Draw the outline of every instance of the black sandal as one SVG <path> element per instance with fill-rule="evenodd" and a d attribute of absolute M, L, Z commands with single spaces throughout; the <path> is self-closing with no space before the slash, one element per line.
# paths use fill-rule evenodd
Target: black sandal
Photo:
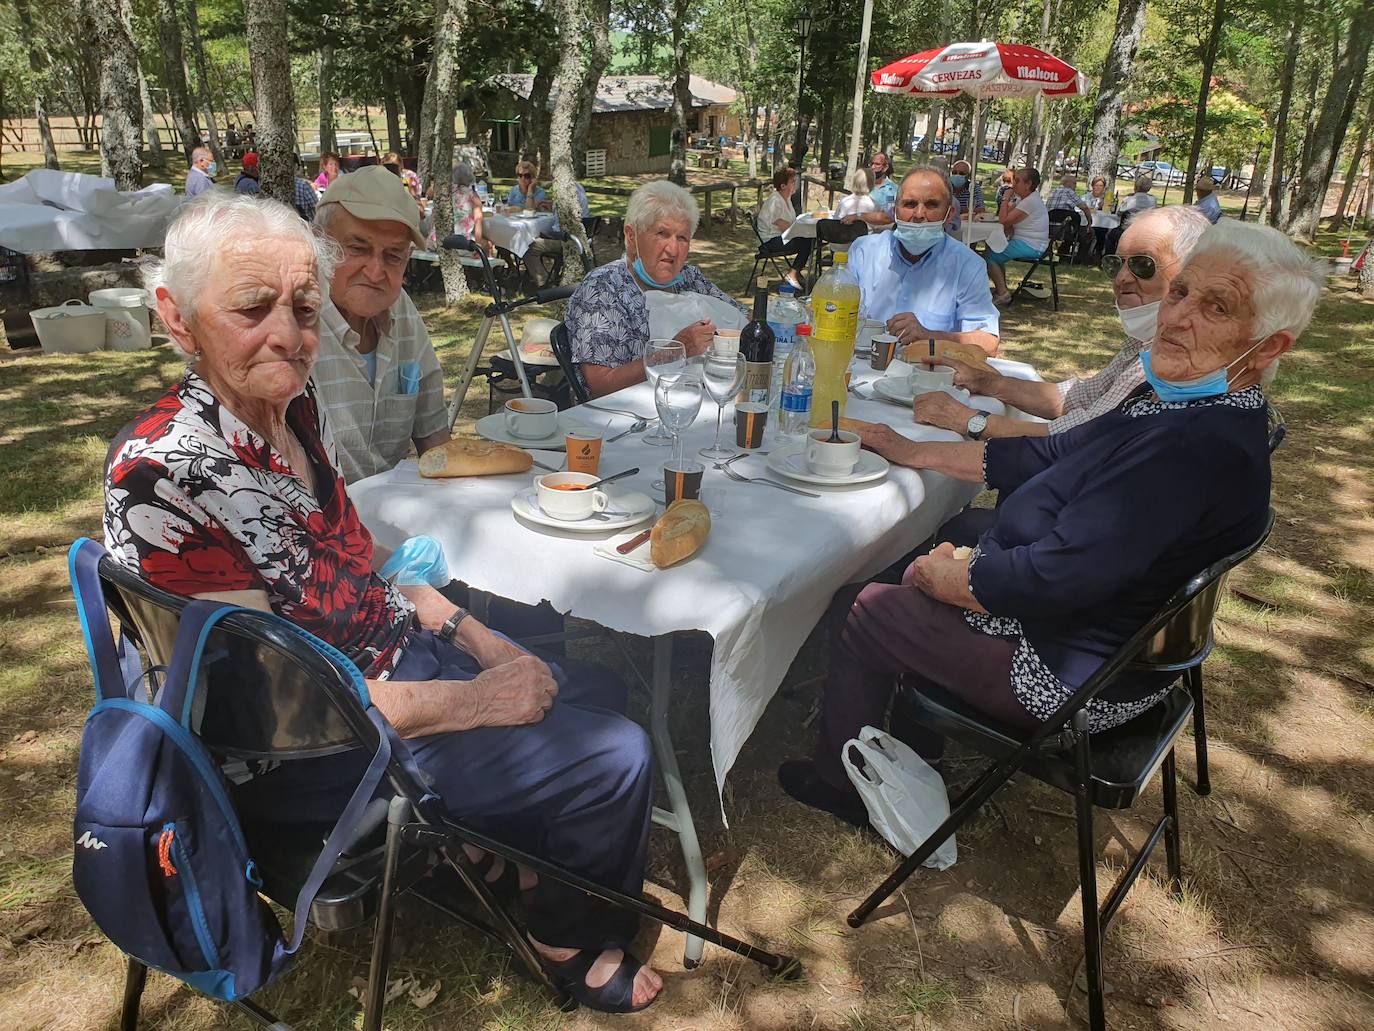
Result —
<path fill-rule="evenodd" d="M 566 961 L 554 961 L 545 956 L 541 958 L 551 978 L 580 1004 L 592 1010 L 615 1014 L 639 1012 L 651 1005 L 657 996 L 638 1006 L 633 1004 L 634 981 L 643 964 L 627 951 L 623 951 L 622 959 L 616 970 L 603 986 L 593 988 L 586 983 L 585 977 L 600 954 L 600 950 L 582 949 Z"/>
<path fill-rule="evenodd" d="M 488 851 L 481 859 L 472 863 L 478 877 L 496 898 L 504 902 L 514 901 L 522 895 L 520 884 L 520 872 L 517 864 Z M 494 879 L 489 879 L 488 875 L 498 860 L 504 861 L 504 865 L 501 874 Z"/>

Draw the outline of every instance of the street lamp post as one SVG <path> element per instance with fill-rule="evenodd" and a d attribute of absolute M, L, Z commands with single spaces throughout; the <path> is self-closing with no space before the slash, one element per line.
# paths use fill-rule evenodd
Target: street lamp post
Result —
<path fill-rule="evenodd" d="M 813 19 L 809 10 L 803 9 L 794 22 L 799 41 L 799 85 L 797 101 L 797 118 L 791 165 L 796 169 L 798 178 L 797 188 L 792 197 L 794 209 L 799 213 L 802 208 L 803 185 L 801 178 L 803 172 L 806 143 L 802 108 L 804 89 L 806 44 L 813 25 Z"/>

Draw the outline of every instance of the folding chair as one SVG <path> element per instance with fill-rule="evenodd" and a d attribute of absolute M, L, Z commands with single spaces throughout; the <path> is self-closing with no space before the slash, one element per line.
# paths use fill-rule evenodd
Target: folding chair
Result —
<path fill-rule="evenodd" d="M 1059 298 L 1057 280 L 1057 266 L 1056 245 L 1062 245 L 1075 232 L 1078 223 L 1074 212 L 1062 210 L 1049 211 L 1049 241 L 1043 253 L 1034 259 L 1016 258 L 1011 260 L 1021 263 L 1026 263 L 1031 266 L 1012 293 L 1011 301 L 1014 302 L 1022 296 L 1036 271 L 1042 264 L 1050 270 L 1053 310 L 1057 312 L 1059 308 Z"/>
<path fill-rule="evenodd" d="M 764 251 L 764 241 L 758 228 L 756 211 L 747 212 L 747 220 L 756 238 L 758 245 L 754 258 L 754 264 L 749 278 L 741 289 L 740 294 L 751 294 L 761 268 L 768 268 L 780 279 L 785 279 L 787 274 L 792 269 L 782 260 L 787 256 Z"/>
<path fill-rule="evenodd" d="M 397 902 L 403 894 L 414 895 L 428 905 L 503 944 L 558 1008 L 571 1011 L 577 1003 L 548 977 L 521 927 L 468 860 L 462 844 L 470 844 L 615 905 L 701 937 L 762 965 L 777 976 L 792 977 L 800 970 L 795 960 L 751 946 L 642 898 L 631 898 L 496 841 L 448 817 L 398 740 L 386 771 L 387 798 L 374 799 L 360 834 L 341 856 L 310 907 L 310 922 L 327 932 L 374 922 L 368 986 L 364 998 L 363 1031 L 381 1029 Z M 215 625 L 206 639 L 194 705 L 201 713 L 196 733 L 221 762 L 292 761 L 330 756 L 356 748 L 369 755 L 376 751 L 380 732 L 368 715 L 357 668 L 322 642 L 267 613 L 242 608 Z M 154 587 L 105 553 L 96 566 L 103 596 L 131 644 L 146 656 L 145 670 L 167 661 L 187 599 Z M 278 902 L 294 900 L 332 824 L 242 821 L 266 897 Z M 135 1031 L 148 967 L 131 956 L 127 968 L 120 1029 Z M 452 871 L 480 906 L 480 916 L 454 908 L 427 876 L 442 864 Z M 290 1031 L 290 1027 L 245 997 L 231 1005 L 270 1031 Z"/>
<path fill-rule="evenodd" d="M 586 403 L 592 399 L 579 367 L 573 357 L 565 323 L 561 322 L 551 331 L 550 338 L 551 348 L 564 374 L 570 397 L 567 407 Z"/>
<path fill-rule="evenodd" d="M 1162 836 L 1165 841 L 1167 868 L 1175 894 L 1182 888 L 1174 743 L 1188 721 L 1194 705 L 1188 688 L 1176 684 L 1159 704 L 1124 725 L 1089 736 L 1087 704 L 1124 675 L 1143 666 L 1142 655 L 1151 642 L 1199 597 L 1217 588 L 1224 575 L 1262 547 L 1274 523 L 1271 509 L 1263 531 L 1254 542 L 1193 577 L 1030 737 L 997 724 L 965 705 L 957 696 L 926 681 L 906 677 L 898 699 L 910 710 L 902 717 L 992 757 L 994 761 L 952 802 L 950 816 L 846 918 L 851 927 L 858 927 L 986 801 L 1018 772 L 1075 795 L 1079 870 L 1091 1031 L 1105 1031 L 1101 939 Z M 1163 814 L 1099 912 L 1094 855 L 1093 808 L 1130 809 L 1158 770 L 1162 772 Z"/>
<path fill-rule="evenodd" d="M 817 222 L 816 245 L 815 249 L 813 283 L 819 280 L 825 266 L 833 263 L 833 255 L 828 263 L 825 259 L 826 252 L 837 244 L 847 247 L 855 240 L 867 234 L 869 225 L 859 219 L 849 225 L 838 219 L 822 219 Z"/>

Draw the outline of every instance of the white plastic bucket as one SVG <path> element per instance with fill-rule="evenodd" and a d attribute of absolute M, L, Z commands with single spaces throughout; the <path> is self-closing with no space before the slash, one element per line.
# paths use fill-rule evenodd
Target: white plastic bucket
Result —
<path fill-rule="evenodd" d="M 101 350 L 105 343 L 106 335 L 105 311 L 74 298 L 61 305 L 36 309 L 29 314 L 44 354 L 62 354 L 85 353 Z"/>
<path fill-rule="evenodd" d="M 1348 275 L 1351 271 L 1354 263 L 1354 258 L 1347 256 L 1335 258 L 1331 272 L 1335 276 L 1340 277 Z"/>
<path fill-rule="evenodd" d="M 93 291 L 89 296 L 90 304 L 103 310 L 106 316 L 105 344 L 108 349 L 116 351 L 132 351 L 151 347 L 151 332 L 147 293 L 141 288 L 110 288 Z"/>

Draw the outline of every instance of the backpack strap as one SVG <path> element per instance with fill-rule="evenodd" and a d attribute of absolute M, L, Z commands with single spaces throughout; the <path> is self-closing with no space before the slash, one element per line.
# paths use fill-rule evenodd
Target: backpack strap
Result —
<path fill-rule="evenodd" d="M 93 673 L 98 700 L 130 697 L 143 679 L 144 672 L 141 657 L 122 629 L 117 643 L 113 635 L 99 575 L 99 563 L 108 553 L 101 545 L 87 538 L 79 538 L 71 546 L 68 557 L 69 573 L 86 648 Z"/>

